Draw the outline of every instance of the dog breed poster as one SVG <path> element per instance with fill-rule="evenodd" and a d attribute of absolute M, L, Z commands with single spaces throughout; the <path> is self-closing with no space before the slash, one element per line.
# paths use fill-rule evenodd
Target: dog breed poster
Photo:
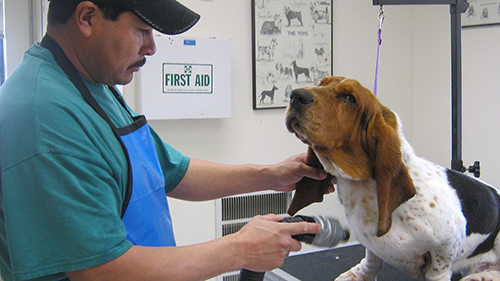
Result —
<path fill-rule="evenodd" d="M 462 27 L 483 25 L 500 24 L 500 0 L 470 0 L 468 10 L 462 14 Z"/>
<path fill-rule="evenodd" d="M 321 79 L 333 75 L 332 42 L 332 32 L 333 28 L 332 21 L 332 1 L 288 0 L 252 0 L 253 54 L 253 109 L 282 108 L 287 106 L 292 89 L 310 85 L 317 85 Z"/>

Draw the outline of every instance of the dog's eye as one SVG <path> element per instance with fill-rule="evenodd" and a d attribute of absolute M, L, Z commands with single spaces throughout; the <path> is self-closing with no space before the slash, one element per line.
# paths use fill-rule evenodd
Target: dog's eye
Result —
<path fill-rule="evenodd" d="M 356 104 L 356 99 L 354 95 L 350 94 L 342 94 L 344 95 L 340 96 L 348 102 L 352 104 Z"/>

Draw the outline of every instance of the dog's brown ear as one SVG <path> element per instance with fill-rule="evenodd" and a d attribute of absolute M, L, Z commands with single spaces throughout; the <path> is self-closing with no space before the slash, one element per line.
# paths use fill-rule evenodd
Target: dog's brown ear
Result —
<path fill-rule="evenodd" d="M 327 178 L 323 180 L 316 180 L 309 178 L 304 177 L 303 179 L 296 184 L 296 190 L 290 206 L 289 205 L 288 214 L 292 216 L 301 209 L 315 202 L 323 202 L 323 195 L 327 193 L 329 187 L 332 183 L 333 175 L 328 174 Z M 306 163 L 307 165 L 322 169 L 323 167 L 312 148 L 308 148 Z"/>
<path fill-rule="evenodd" d="M 406 167 L 402 161 L 401 142 L 398 134 L 397 119 L 394 113 L 381 104 L 381 110 L 374 115 L 372 120 L 368 126 L 367 136 L 370 159 L 372 164 L 373 176 L 377 184 L 377 189 L 379 216 L 377 235 L 379 237 L 387 233 L 391 227 L 392 221 L 392 213 L 397 207 L 415 195 L 416 193 L 415 187 Z"/>

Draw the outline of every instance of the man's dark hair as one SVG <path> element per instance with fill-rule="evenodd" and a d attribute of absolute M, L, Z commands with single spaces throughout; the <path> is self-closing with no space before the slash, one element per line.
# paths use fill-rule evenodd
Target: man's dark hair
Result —
<path fill-rule="evenodd" d="M 72 15 L 74 14 L 75 10 L 79 3 L 73 4 L 62 4 L 55 2 L 50 2 L 48 12 L 47 20 L 49 24 L 65 24 Z M 104 14 L 105 19 L 113 21 L 116 21 L 120 15 L 128 10 L 124 8 L 110 7 L 105 6 L 97 2 L 91 1 L 95 3 Z"/>

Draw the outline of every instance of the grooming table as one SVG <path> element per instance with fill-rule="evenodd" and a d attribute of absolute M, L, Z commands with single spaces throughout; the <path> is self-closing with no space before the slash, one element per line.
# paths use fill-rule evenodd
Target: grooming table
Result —
<path fill-rule="evenodd" d="M 286 259 L 284 265 L 279 269 L 266 273 L 266 280 L 273 281 L 294 281 L 298 280 L 305 281 L 332 281 L 342 273 L 348 270 L 359 262 L 365 255 L 365 247 L 359 244 L 342 247 L 292 256 Z M 388 264 L 384 264 L 384 267 L 378 276 L 378 281 L 418 281 L 408 276 L 399 270 Z M 453 280 L 459 280 L 459 276 L 454 276 Z"/>

